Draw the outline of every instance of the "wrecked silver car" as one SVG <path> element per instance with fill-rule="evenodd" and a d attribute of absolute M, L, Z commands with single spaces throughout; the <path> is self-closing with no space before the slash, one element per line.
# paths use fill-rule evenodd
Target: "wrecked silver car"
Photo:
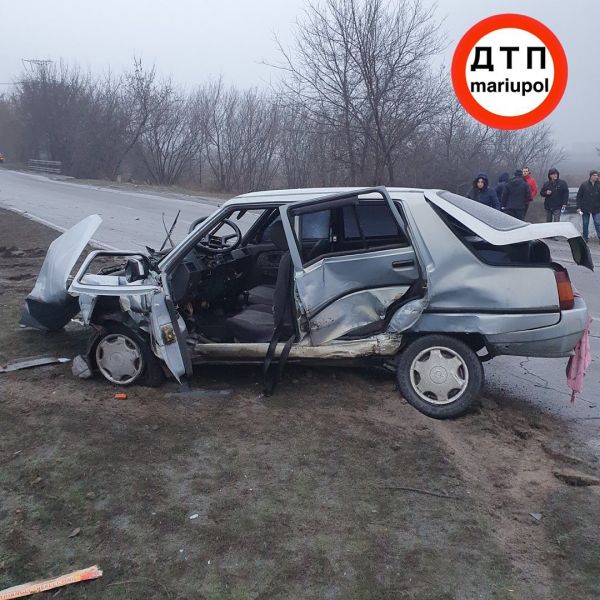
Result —
<path fill-rule="evenodd" d="M 528 224 L 447 191 L 376 187 L 365 189 L 306 189 L 249 193 L 230 200 L 205 220 L 194 223 L 188 235 L 169 251 L 127 252 L 92 251 L 69 284 L 70 270 L 102 220 L 94 214 L 52 242 L 37 282 L 23 308 L 21 324 L 48 330 L 62 328 L 77 312 L 95 330 L 85 358 L 90 372 L 98 372 L 112 383 L 157 385 L 170 372 L 179 382 L 192 374 L 192 365 L 262 363 L 266 392 L 271 392 L 286 361 L 318 364 L 367 362 L 395 368 L 401 394 L 420 411 L 435 418 L 449 418 L 465 412 L 477 398 L 483 385 L 482 362 L 501 354 L 548 357 L 568 357 L 589 323 L 584 299 L 574 294 L 565 268 L 552 260 L 545 238 L 560 237 L 567 239 L 576 263 L 594 269 L 588 247 L 571 223 Z M 103 260 L 117 257 L 117 265 L 97 267 Z"/>

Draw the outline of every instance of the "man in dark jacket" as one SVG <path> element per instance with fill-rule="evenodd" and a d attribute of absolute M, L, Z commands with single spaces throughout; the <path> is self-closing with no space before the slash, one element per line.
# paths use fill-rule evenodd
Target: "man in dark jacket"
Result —
<path fill-rule="evenodd" d="M 576 197 L 577 203 L 577 212 L 582 215 L 583 233 L 583 238 L 588 242 L 589 230 L 589 226 L 590 214 L 592 216 L 597 235 L 600 241 L 600 189 L 599 176 L 597 170 L 592 170 L 588 180 L 581 184 Z"/>
<path fill-rule="evenodd" d="M 505 186 L 509 179 L 509 173 L 507 172 L 502 172 L 498 178 L 498 182 L 495 188 L 496 194 L 499 200 L 502 198 L 502 194 Z"/>
<path fill-rule="evenodd" d="M 484 173 L 479 173 L 473 182 L 472 189 L 468 192 L 467 197 L 473 200 L 499 210 L 500 208 L 500 204 L 494 189 L 489 188 L 487 175 Z"/>
<path fill-rule="evenodd" d="M 555 168 L 551 168 L 548 172 L 548 181 L 544 182 L 540 194 L 544 199 L 544 206 L 546 214 L 546 222 L 556 222 L 560 221 L 562 208 L 567 204 L 569 193 L 567 183 L 559 178 L 559 171 Z"/>
<path fill-rule="evenodd" d="M 526 210 L 530 197 L 530 186 L 524 181 L 522 170 L 518 169 L 514 173 L 514 175 L 507 183 L 503 191 L 501 203 L 504 212 L 520 220 L 524 220 Z"/>

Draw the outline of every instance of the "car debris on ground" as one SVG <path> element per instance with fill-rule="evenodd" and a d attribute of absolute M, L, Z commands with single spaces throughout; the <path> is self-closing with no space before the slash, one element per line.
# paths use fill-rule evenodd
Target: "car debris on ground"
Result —
<path fill-rule="evenodd" d="M 528 514 L 537 522 L 541 521 L 542 517 L 543 517 L 542 513 L 536 512 L 532 512 Z"/>
<path fill-rule="evenodd" d="M 73 359 L 72 366 L 72 370 L 73 376 L 78 378 L 85 379 L 89 379 L 93 377 L 93 371 L 85 357 L 82 355 L 78 355 Z"/>
<path fill-rule="evenodd" d="M 16 359 L 9 361 L 4 365 L 0 365 L 0 373 L 5 373 L 30 368 L 54 364 L 60 364 L 69 362 L 71 359 L 63 357 L 47 356 L 36 356 L 20 359 Z"/>
<path fill-rule="evenodd" d="M 195 401 L 206 400 L 216 400 L 229 397 L 232 393 L 232 389 L 203 389 L 199 388 L 193 389 L 182 387 L 183 388 L 175 392 L 171 392 L 165 393 L 164 397 L 167 399 L 176 400 L 191 400 Z"/>

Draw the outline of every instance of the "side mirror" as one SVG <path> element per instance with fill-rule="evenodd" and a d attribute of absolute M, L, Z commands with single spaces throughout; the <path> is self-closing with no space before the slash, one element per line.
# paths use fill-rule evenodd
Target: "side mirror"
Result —
<path fill-rule="evenodd" d="M 128 258 L 125 268 L 125 277 L 126 281 L 130 283 L 136 281 L 146 279 L 149 273 L 148 267 L 145 261 L 141 260 L 137 258 Z"/>

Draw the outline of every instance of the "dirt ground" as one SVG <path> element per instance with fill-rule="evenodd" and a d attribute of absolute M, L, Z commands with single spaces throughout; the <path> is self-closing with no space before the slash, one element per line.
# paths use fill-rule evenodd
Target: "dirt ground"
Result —
<path fill-rule="evenodd" d="M 274 398 L 262 398 L 258 368 L 212 368 L 199 371 L 192 382 L 194 388 L 231 390 L 230 395 L 199 401 L 164 396 L 178 389 L 172 381 L 157 389 L 129 388 L 127 401 L 114 400 L 117 389 L 100 380 L 75 380 L 69 363 L 0 375 L 0 589 L 33 579 L 50 577 L 98 563 L 105 573 L 102 579 L 62 589 L 57 598 L 265 599 L 272 598 L 379 599 L 590 599 L 600 597 L 600 487 L 571 487 L 552 474 L 569 468 L 598 477 L 600 466 L 563 422 L 521 403 L 486 393 L 478 410 L 461 419 L 441 423 L 422 416 L 399 397 L 392 375 L 378 370 L 288 368 Z M 57 233 L 11 212 L 0 211 L 0 364 L 14 358 L 50 353 L 70 357 L 84 350 L 87 333 L 73 322 L 62 333 L 47 335 L 18 328 L 19 305 L 31 289 L 47 247 Z"/>

